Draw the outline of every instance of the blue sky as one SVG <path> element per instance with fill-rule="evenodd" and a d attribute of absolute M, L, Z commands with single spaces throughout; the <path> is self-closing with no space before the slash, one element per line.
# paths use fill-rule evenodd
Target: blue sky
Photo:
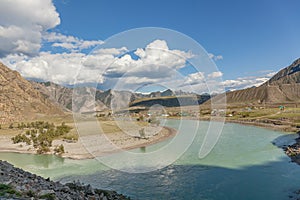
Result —
<path fill-rule="evenodd" d="M 197 0 L 191 1 L 163 1 L 159 0 L 143 1 L 138 0 L 124 1 L 107 0 L 105 1 L 91 0 L 87 3 L 71 0 L 61 1 L 54 1 L 62 20 L 61 25 L 56 28 L 66 34 L 71 34 L 81 38 L 90 39 L 100 39 L 104 40 L 110 36 L 129 29 L 149 26 L 170 28 L 181 32 L 193 38 L 198 42 L 209 52 L 222 55 L 224 59 L 216 64 L 224 73 L 224 79 L 230 79 L 250 75 L 256 75 L 258 71 L 271 70 L 277 70 L 288 65 L 295 59 L 300 57 L 300 13 L 298 9 L 300 6 L 300 2 L 297 0 L 284 1 L 280 0 L 250 0 L 252 1 L 228 0 L 224 1 L 220 0 L 201 1 Z"/>
<path fill-rule="evenodd" d="M 63 75 L 69 70 L 76 70 L 76 67 L 69 69 L 48 69 L 55 65 L 48 60 L 53 60 L 61 61 L 59 55 L 66 54 L 62 57 L 73 59 L 76 63 L 75 56 L 80 57 L 79 53 L 85 53 L 93 46 L 83 42 L 88 41 L 97 45 L 113 35 L 130 29 L 144 27 L 161 27 L 176 30 L 191 37 L 203 46 L 207 52 L 215 55 L 215 62 L 222 73 L 225 86 L 231 89 L 237 89 L 259 84 L 264 81 L 281 68 L 288 66 L 291 62 L 300 57 L 300 14 L 298 10 L 300 4 L 298 0 L 251 0 L 246 1 L 236 0 L 212 0 L 208 1 L 198 0 L 173 1 L 169 0 L 162 1 L 154 0 L 149 1 L 133 0 L 127 1 L 105 0 L 90 0 L 85 2 L 72 0 L 46 0 L 42 3 L 36 4 L 36 8 L 42 8 L 49 9 L 47 19 L 39 21 L 31 16 L 30 4 L 27 8 L 21 0 L 16 0 L 16 6 L 29 15 L 20 15 L 20 18 L 25 16 L 35 24 L 42 24 L 42 30 L 19 25 L 17 15 L 15 20 L 6 20 L 5 16 L 1 16 L 0 25 L 6 32 L 13 31 L 13 27 L 20 27 L 25 30 L 34 30 L 31 38 L 20 35 L 14 37 L 10 35 L 0 34 L 0 41 L 13 41 L 22 38 L 17 47 L 6 48 L 12 51 L 0 49 L 0 54 L 3 62 L 27 77 L 32 75 L 36 78 L 46 79 L 52 75 L 53 71 L 57 72 L 54 79 L 49 79 L 63 84 Z M 54 44 L 59 36 L 61 41 L 73 37 L 76 45 L 86 45 L 90 48 L 83 49 L 77 46 L 77 52 L 74 56 L 74 49 L 60 48 Z M 13 3 L 4 0 L 2 9 L 10 10 L 12 14 L 20 10 L 12 9 Z M 40 40 L 35 41 L 32 38 L 39 33 Z M 61 60 L 66 65 L 72 61 Z M 34 17 L 47 14 L 36 13 Z M 27 41 L 35 45 L 27 46 Z M 55 35 L 49 36 L 49 33 L 55 33 Z M 195 79 L 196 75 L 188 78 Z M 6 47 L 10 45 L 4 43 Z"/>

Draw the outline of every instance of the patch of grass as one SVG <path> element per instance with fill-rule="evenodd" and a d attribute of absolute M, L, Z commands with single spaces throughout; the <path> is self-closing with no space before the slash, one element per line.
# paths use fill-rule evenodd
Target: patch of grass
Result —
<path fill-rule="evenodd" d="M 26 192 L 26 195 L 29 197 L 35 197 L 37 195 L 31 190 L 30 190 Z"/>
<path fill-rule="evenodd" d="M 45 194 L 38 197 L 41 199 L 51 200 L 55 200 L 55 195 L 53 194 Z"/>
<path fill-rule="evenodd" d="M 15 190 L 12 186 L 4 184 L 0 184 L 0 196 L 3 196 L 7 194 L 12 195 L 21 196 L 21 194 Z"/>

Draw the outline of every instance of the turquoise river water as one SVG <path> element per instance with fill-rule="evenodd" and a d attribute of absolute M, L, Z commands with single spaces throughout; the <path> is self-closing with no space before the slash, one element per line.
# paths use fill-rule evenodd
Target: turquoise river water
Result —
<path fill-rule="evenodd" d="M 193 143 L 185 153 L 174 163 L 162 169 L 147 173 L 127 173 L 108 168 L 95 159 L 83 160 L 70 160 L 48 155 L 37 155 L 10 153 L 0 153 L 0 159 L 8 161 L 19 167 L 42 176 L 65 182 L 77 180 L 99 188 L 115 190 L 129 196 L 133 199 L 168 199 L 223 200 L 257 200 L 268 199 L 277 200 L 290 199 L 290 196 L 295 196 L 294 191 L 300 189 L 300 166 L 291 162 L 279 146 L 291 143 L 296 135 L 255 127 L 229 123 L 225 124 L 222 134 L 217 144 L 208 156 L 203 159 L 198 158 L 200 144 L 210 122 L 200 122 L 198 131 Z M 187 120 L 181 122 L 182 126 L 180 134 L 187 137 L 190 128 L 197 125 L 197 121 Z M 132 150 L 141 153 L 154 151 L 170 141 L 166 141 L 144 148 Z M 177 129 L 180 121 L 176 120 L 168 120 L 165 125 Z M 115 161 L 122 153 L 113 154 Z M 212 126 L 219 126 L 220 122 L 212 122 Z"/>

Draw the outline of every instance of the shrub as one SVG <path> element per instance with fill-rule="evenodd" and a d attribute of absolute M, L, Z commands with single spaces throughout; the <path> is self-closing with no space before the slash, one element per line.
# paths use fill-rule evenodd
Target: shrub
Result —
<path fill-rule="evenodd" d="M 0 196 L 5 196 L 7 194 L 13 195 L 14 194 L 18 196 L 20 196 L 20 193 L 15 190 L 12 186 L 4 184 L 0 184 Z"/>
<path fill-rule="evenodd" d="M 41 199 L 51 200 L 55 200 L 55 195 L 53 194 L 45 194 L 39 197 Z"/>
<path fill-rule="evenodd" d="M 65 153 L 64 148 L 64 147 L 62 144 L 58 146 L 54 149 L 54 151 L 56 154 L 60 155 L 64 153 Z"/>

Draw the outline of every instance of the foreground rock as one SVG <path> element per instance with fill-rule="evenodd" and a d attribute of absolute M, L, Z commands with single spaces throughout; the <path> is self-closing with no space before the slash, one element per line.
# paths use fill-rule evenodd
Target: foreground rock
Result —
<path fill-rule="evenodd" d="M 82 200 L 86 199 L 93 200 L 126 200 L 130 198 L 112 191 L 102 190 L 93 188 L 89 185 L 84 185 L 78 182 L 63 184 L 58 182 L 54 182 L 49 179 L 45 179 L 39 176 L 32 174 L 21 169 L 17 168 L 5 161 L 0 161 L 0 199 L 47 199 Z"/>
<path fill-rule="evenodd" d="M 296 140 L 296 143 L 293 144 L 286 147 L 284 147 L 284 150 L 286 154 L 290 157 L 292 161 L 300 165 L 300 134 L 298 131 L 299 136 Z"/>

